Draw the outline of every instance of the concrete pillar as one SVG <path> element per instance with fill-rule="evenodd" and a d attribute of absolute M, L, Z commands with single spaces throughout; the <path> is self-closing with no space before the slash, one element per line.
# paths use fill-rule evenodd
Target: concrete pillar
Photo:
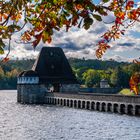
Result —
<path fill-rule="evenodd" d="M 111 112 L 114 113 L 114 107 L 112 103 L 111 108 Z"/>
<path fill-rule="evenodd" d="M 136 116 L 134 115 L 136 115 L 136 110 L 134 104 L 133 106 L 132 115 Z"/>
<path fill-rule="evenodd" d="M 99 111 L 102 111 L 102 103 L 100 103 L 99 107 Z"/>
<path fill-rule="evenodd" d="M 128 107 L 129 106 L 125 105 L 125 114 L 128 114 Z"/>
<path fill-rule="evenodd" d="M 97 108 L 96 102 L 95 101 L 94 110 L 98 109 Z"/>
<path fill-rule="evenodd" d="M 105 108 L 105 112 L 108 112 L 108 104 L 106 102 Z"/>
<path fill-rule="evenodd" d="M 89 104 L 89 110 L 91 110 L 91 101 Z"/>
<path fill-rule="evenodd" d="M 121 108 L 119 103 L 118 106 L 118 113 L 121 114 Z"/>

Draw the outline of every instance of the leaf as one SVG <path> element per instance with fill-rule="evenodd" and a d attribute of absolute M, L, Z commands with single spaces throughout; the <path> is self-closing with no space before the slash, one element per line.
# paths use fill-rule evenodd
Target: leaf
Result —
<path fill-rule="evenodd" d="M 111 0 L 101 0 L 105 3 L 106 3 L 110 1 Z"/>
<path fill-rule="evenodd" d="M 3 41 L 2 40 L 1 38 L 0 40 L 0 47 L 3 48 L 5 47 L 5 45 Z"/>
<path fill-rule="evenodd" d="M 10 60 L 11 59 L 7 57 L 3 59 L 2 62 L 6 62 Z"/>
<path fill-rule="evenodd" d="M 0 47 L 0 53 L 1 55 L 4 54 L 4 51 L 2 47 Z"/>
<path fill-rule="evenodd" d="M 86 17 L 84 20 L 84 26 L 83 24 L 84 29 L 88 30 L 93 23 L 93 19 L 89 17 Z"/>
<path fill-rule="evenodd" d="M 48 41 L 49 36 L 48 32 L 44 31 L 43 31 L 42 35 L 42 39 L 43 43 L 46 43 L 47 39 Z"/>
<path fill-rule="evenodd" d="M 56 4 L 58 3 L 58 0 L 53 0 L 53 3 Z"/>
<path fill-rule="evenodd" d="M 37 40 L 33 41 L 33 45 L 32 43 L 34 50 L 38 44 L 40 41 L 41 40 Z"/>
<path fill-rule="evenodd" d="M 133 92 L 134 90 L 134 92 L 137 96 L 139 92 L 138 84 L 140 83 L 140 74 L 138 73 L 134 73 L 131 77 L 129 82 L 130 88 Z"/>
<path fill-rule="evenodd" d="M 34 50 L 40 41 L 42 36 L 42 32 L 39 34 L 35 35 L 36 40 L 34 40 L 32 46 L 33 44 Z"/>
<path fill-rule="evenodd" d="M 47 41 L 49 43 L 51 43 L 52 39 L 50 35 Z"/>
<path fill-rule="evenodd" d="M 2 22 L 2 14 L 0 12 L 0 22 Z"/>
<path fill-rule="evenodd" d="M 93 19 L 89 17 L 88 17 L 84 19 L 84 23 L 87 24 L 92 25 L 93 23 Z"/>
<path fill-rule="evenodd" d="M 96 20 L 101 21 L 102 21 L 102 19 L 100 15 L 94 14 L 93 15 L 93 16 Z"/>

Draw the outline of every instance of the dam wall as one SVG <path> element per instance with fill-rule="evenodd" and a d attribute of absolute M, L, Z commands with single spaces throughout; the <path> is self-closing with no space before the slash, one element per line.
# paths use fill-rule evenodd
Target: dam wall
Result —
<path fill-rule="evenodd" d="M 110 94 L 114 94 L 120 92 L 121 88 L 81 88 L 80 87 L 79 92 L 88 93 L 97 93 Z"/>
<path fill-rule="evenodd" d="M 135 116 L 140 116 L 140 96 L 126 96 L 114 94 L 102 94 L 84 93 L 48 93 L 41 92 L 45 94 L 39 94 L 40 91 L 35 90 L 35 86 L 34 89 L 35 92 L 32 91 L 33 94 L 32 95 L 30 89 L 29 92 L 31 93 L 23 92 L 18 93 L 17 99 L 18 97 L 18 102 L 28 104 L 47 104 L 52 105 L 69 107 L 79 109 L 85 109 L 93 111 L 98 111 L 114 113 L 125 114 Z M 23 93 L 25 94 L 20 94 Z"/>

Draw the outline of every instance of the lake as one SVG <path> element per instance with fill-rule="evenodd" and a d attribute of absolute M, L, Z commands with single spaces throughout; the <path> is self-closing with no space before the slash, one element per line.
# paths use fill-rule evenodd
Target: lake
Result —
<path fill-rule="evenodd" d="M 140 118 L 138 117 L 123 115 L 115 114 L 84 110 L 68 108 L 66 107 L 59 107 L 47 105 L 23 105 L 16 102 L 16 90 L 1 90 L 0 93 L 0 140 L 140 140 Z"/>

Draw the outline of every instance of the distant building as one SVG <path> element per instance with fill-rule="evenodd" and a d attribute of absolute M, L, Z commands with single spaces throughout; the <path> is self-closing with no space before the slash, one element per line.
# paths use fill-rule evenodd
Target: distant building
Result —
<path fill-rule="evenodd" d="M 108 80 L 104 79 L 103 78 L 100 82 L 100 88 L 109 88 L 110 87 L 108 83 Z"/>
<path fill-rule="evenodd" d="M 72 92 L 77 93 L 79 90 L 79 85 L 76 78 L 62 49 L 57 47 L 43 47 L 39 55 L 32 68 L 32 70 L 24 71 L 20 73 L 17 80 L 18 100 L 18 102 L 23 102 L 27 103 L 34 102 L 30 100 L 34 100 L 35 103 L 41 103 L 41 98 L 43 98 L 46 93 L 50 91 L 63 93 L 67 92 L 71 93 Z M 51 84 L 51 88 L 50 86 Z"/>

